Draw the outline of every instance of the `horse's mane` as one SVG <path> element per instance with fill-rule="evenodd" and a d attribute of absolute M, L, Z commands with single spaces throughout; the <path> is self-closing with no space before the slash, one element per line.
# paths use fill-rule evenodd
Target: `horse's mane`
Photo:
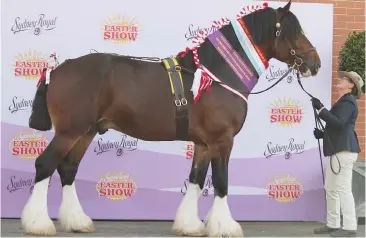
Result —
<path fill-rule="evenodd" d="M 266 8 L 253 11 L 247 15 L 243 15 L 242 18 L 247 26 L 256 44 L 260 44 L 267 40 L 272 40 L 275 38 L 275 34 L 276 28 L 275 29 L 276 19 L 276 10 L 270 7 L 266 7 Z M 281 24 L 281 37 L 287 38 L 290 42 L 294 40 L 297 35 L 303 32 L 302 28 L 298 19 L 292 12 L 288 11 L 289 12 L 285 13 L 280 22 Z M 225 27 L 230 24 L 230 20 L 226 18 L 221 19 L 221 25 L 217 26 L 216 23 L 220 22 L 220 21 L 214 21 L 214 23 L 211 27 L 219 30 Z M 202 44 L 207 41 L 207 35 L 214 33 L 202 32 L 202 35 L 198 37 L 197 44 L 198 42 L 198 47 Z M 178 56 L 183 53 L 184 52 L 179 52 Z M 186 51 L 190 50 L 186 47 Z M 192 49 L 196 47 L 190 48 Z"/>
<path fill-rule="evenodd" d="M 245 16 L 243 18 L 244 21 L 252 35 L 253 39 L 256 44 L 260 44 L 267 40 L 271 40 L 275 38 L 275 32 L 276 30 L 274 26 L 276 22 L 276 10 L 268 7 L 269 8 L 262 9 Z M 301 27 L 300 23 L 297 18 L 293 13 L 289 11 L 285 14 L 281 20 L 281 36 L 286 38 L 290 41 L 293 41 L 298 34 L 303 33 L 302 27 Z"/>

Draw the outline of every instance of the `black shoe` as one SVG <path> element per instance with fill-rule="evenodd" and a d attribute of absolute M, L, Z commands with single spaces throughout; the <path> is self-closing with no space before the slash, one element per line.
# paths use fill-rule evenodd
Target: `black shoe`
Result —
<path fill-rule="evenodd" d="M 325 226 L 323 227 L 314 229 L 314 234 L 332 234 L 330 233 L 335 232 L 341 229 L 339 228 L 332 228 Z"/>
<path fill-rule="evenodd" d="M 357 231 L 355 230 L 349 230 L 339 229 L 339 230 L 332 232 L 331 235 L 333 237 L 355 237 L 357 233 Z"/>

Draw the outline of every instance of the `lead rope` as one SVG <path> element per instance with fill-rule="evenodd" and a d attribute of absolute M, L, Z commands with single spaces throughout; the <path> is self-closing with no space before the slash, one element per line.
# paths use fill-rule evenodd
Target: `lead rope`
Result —
<path fill-rule="evenodd" d="M 325 184 L 324 169 L 322 159 L 320 144 L 320 139 L 317 139 L 318 143 L 318 148 L 320 160 L 322 176 L 323 181 L 324 195 L 324 201 L 326 205 L 326 197 Z M 312 106 L 314 114 L 315 125 L 317 129 L 321 128 L 322 130 L 323 131 L 324 131 L 324 127 L 320 119 L 320 117 L 316 110 L 316 109 L 312 103 Z M 333 170 L 332 162 L 333 156 L 330 157 L 330 161 L 329 161 L 331 168 L 332 172 L 335 174 L 339 174 L 341 170 L 341 168 L 339 160 L 337 156 L 334 152 L 334 149 L 329 137 L 327 137 L 330 143 L 333 153 L 336 157 L 339 165 L 339 169 L 338 173 L 334 173 L 336 172 Z M 297 75 L 298 82 L 301 88 L 309 97 L 314 98 L 314 96 L 313 96 L 305 90 L 302 84 L 300 79 L 299 70 L 298 70 L 296 75 Z M 324 218 L 325 220 L 326 218 L 327 211 L 325 205 Z M 324 140 L 325 135 L 324 133 L 323 140 Z"/>
<path fill-rule="evenodd" d="M 334 171 L 332 162 L 333 156 L 330 157 L 330 161 L 329 161 L 331 169 L 334 174 L 339 174 L 341 170 L 341 167 L 339 159 L 336 154 L 332 143 L 329 138 L 328 135 L 324 134 L 323 139 L 326 137 L 337 160 L 339 167 L 339 171 L 337 172 Z M 324 133 L 324 129 L 325 129 L 322 123 L 319 115 L 316 110 L 314 106 L 312 105 L 314 113 L 315 124 L 317 129 L 321 129 Z M 318 140 L 318 144 L 320 160 L 322 169 L 323 184 L 325 184 L 325 181 L 323 167 L 321 152 L 320 145 L 320 139 L 316 139 Z M 297 71 L 297 80 L 300 86 L 304 92 L 312 98 L 316 98 L 313 96 L 305 90 L 301 82 L 300 78 L 299 71 Z"/>

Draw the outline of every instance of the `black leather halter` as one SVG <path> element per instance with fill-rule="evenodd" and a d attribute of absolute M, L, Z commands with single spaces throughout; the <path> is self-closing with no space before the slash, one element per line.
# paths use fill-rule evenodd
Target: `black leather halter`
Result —
<path fill-rule="evenodd" d="M 301 52 L 296 52 L 294 48 L 291 45 L 287 38 L 284 38 L 285 41 L 289 48 L 290 52 L 294 59 L 294 63 L 293 65 L 294 69 L 296 67 L 299 71 L 299 67 L 304 63 L 303 59 L 304 55 L 312 51 L 316 51 L 316 47 L 312 47 L 306 50 L 300 51 Z M 281 25 L 279 22 L 275 24 L 277 29 L 276 34 L 275 44 L 274 46 L 276 50 L 278 42 L 279 41 L 282 29 L 281 30 Z"/>

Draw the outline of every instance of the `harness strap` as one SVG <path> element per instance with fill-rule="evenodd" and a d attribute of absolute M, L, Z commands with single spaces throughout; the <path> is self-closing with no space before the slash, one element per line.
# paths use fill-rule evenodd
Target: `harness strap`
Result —
<path fill-rule="evenodd" d="M 176 133 L 176 140 L 187 140 L 188 138 L 189 119 L 188 114 L 188 103 L 185 97 L 184 87 L 181 73 L 181 69 L 176 59 L 177 58 L 166 58 L 162 60 L 168 73 L 170 83 L 171 87 L 171 91 L 174 98 L 175 111 Z"/>

